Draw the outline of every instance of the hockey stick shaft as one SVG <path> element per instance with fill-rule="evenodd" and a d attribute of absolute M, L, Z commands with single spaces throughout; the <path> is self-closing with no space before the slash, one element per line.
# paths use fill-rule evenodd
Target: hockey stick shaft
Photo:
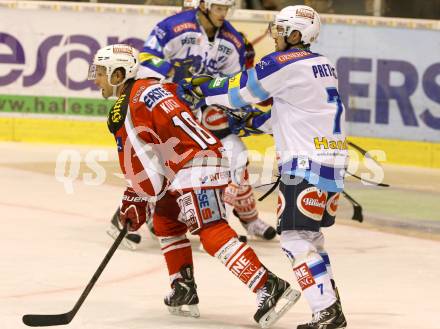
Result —
<path fill-rule="evenodd" d="M 70 323 L 73 318 L 76 314 L 87 297 L 110 260 L 118 247 L 127 233 L 128 229 L 128 221 L 119 234 L 91 279 L 71 311 L 62 314 L 44 315 L 32 314 L 28 314 L 23 316 L 23 320 L 24 324 L 34 327 L 39 326 L 47 326 L 64 325 Z"/>

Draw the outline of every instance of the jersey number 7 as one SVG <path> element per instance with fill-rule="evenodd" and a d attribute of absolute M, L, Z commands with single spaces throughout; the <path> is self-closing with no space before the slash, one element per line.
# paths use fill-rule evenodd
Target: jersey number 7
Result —
<path fill-rule="evenodd" d="M 172 118 L 173 124 L 178 127 L 179 127 L 190 137 L 203 149 L 207 149 L 208 145 L 213 145 L 217 143 L 217 140 L 195 121 L 193 117 L 187 112 L 182 112 L 180 117 L 177 115 Z"/>
<path fill-rule="evenodd" d="M 330 103 L 336 103 L 337 107 L 337 109 L 334 122 L 333 133 L 336 134 L 340 134 L 341 132 L 341 125 L 340 120 L 341 122 L 341 116 L 344 108 L 343 107 L 341 99 L 339 94 L 337 88 L 333 87 L 326 88 L 326 89 L 328 97 L 327 102 Z"/>

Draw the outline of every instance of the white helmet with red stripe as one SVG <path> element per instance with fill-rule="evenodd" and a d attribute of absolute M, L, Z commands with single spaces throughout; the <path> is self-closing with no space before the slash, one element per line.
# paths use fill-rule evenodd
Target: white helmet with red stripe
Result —
<path fill-rule="evenodd" d="M 219 5 L 231 7 L 235 6 L 235 0 L 204 0 L 204 2 L 206 6 L 207 9 L 210 10 L 212 5 L 215 4 L 215 5 Z"/>
<path fill-rule="evenodd" d="M 113 44 L 99 49 L 95 55 L 93 62 L 89 69 L 89 80 L 94 80 L 96 76 L 96 67 L 101 66 L 105 67 L 108 81 L 110 85 L 115 86 L 111 82 L 111 77 L 114 71 L 119 68 L 123 68 L 125 72 L 125 79 L 117 85 L 120 85 L 129 79 L 135 78 L 139 67 L 139 54 L 138 50 L 131 46 L 124 44 Z"/>
<path fill-rule="evenodd" d="M 317 40 L 320 30 L 321 23 L 320 22 L 320 18 L 317 12 L 312 7 L 301 5 L 294 6 L 289 6 L 284 8 L 276 15 L 273 23 L 271 23 L 271 28 L 272 36 L 275 37 L 276 35 L 288 37 L 295 30 L 301 32 L 301 41 L 305 44 L 310 44 Z"/>
<path fill-rule="evenodd" d="M 183 0 L 182 7 L 185 8 L 198 8 L 200 4 L 200 0 Z"/>

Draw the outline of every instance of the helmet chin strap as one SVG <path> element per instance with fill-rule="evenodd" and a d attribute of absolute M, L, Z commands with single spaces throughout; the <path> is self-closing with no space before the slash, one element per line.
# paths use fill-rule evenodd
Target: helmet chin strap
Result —
<path fill-rule="evenodd" d="M 215 32 L 217 31 L 218 27 L 214 26 L 216 25 L 214 24 L 209 16 L 209 9 L 206 9 L 207 12 L 206 13 L 200 9 L 199 10 L 202 14 L 208 21 L 212 26 L 214 28 Z"/>
<path fill-rule="evenodd" d="M 116 93 L 117 93 L 117 89 L 119 85 L 113 85 L 113 89 L 112 87 L 113 92 L 111 97 L 116 97 L 116 98 L 118 97 Z"/>
<path fill-rule="evenodd" d="M 306 46 L 301 40 L 301 38 L 299 42 L 298 42 L 294 44 L 290 43 L 287 36 L 284 36 L 284 40 L 286 44 L 287 45 L 285 50 L 290 50 L 288 49 L 294 48 L 309 49 L 310 47 L 310 45 Z M 300 47 L 296 47 L 299 45 L 300 45 Z M 293 33 L 294 31 L 290 32 Z"/>
<path fill-rule="evenodd" d="M 111 83 L 110 78 L 110 76 L 108 80 L 109 83 L 112 87 L 112 95 L 107 98 L 113 97 L 118 98 L 117 91 L 118 87 L 124 84 L 126 81 L 125 79 L 121 82 L 119 84 L 115 84 L 117 85 Z"/>

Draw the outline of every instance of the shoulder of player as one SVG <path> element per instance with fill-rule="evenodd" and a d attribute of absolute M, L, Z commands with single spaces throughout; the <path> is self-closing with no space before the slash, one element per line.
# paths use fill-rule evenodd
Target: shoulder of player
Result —
<path fill-rule="evenodd" d="M 143 109 L 145 107 L 151 111 L 162 102 L 167 100 L 166 109 L 172 108 L 176 108 L 180 106 L 176 100 L 176 95 L 175 90 L 176 88 L 174 84 L 162 84 L 156 79 L 140 79 L 136 81 L 130 96 L 130 102 L 134 108 L 138 108 L 140 105 Z M 169 102 L 172 98 L 174 102 Z"/>
<path fill-rule="evenodd" d="M 299 61 L 307 59 L 314 58 L 321 55 L 305 50 L 297 49 L 292 49 L 285 51 L 277 51 L 265 56 L 255 65 L 255 69 L 257 73 L 258 78 L 261 79 L 269 76 L 282 69 Z"/>
<path fill-rule="evenodd" d="M 232 25 L 229 21 L 225 21 L 219 33 L 219 38 L 221 38 L 227 40 L 233 44 L 238 51 L 244 51 L 245 47 L 245 42 L 243 37 Z"/>
<path fill-rule="evenodd" d="M 312 52 L 309 50 L 295 48 L 285 51 L 274 52 L 270 55 L 273 61 L 277 63 L 281 67 L 307 60 L 318 57 L 321 57 L 322 55 Z"/>
<path fill-rule="evenodd" d="M 196 17 L 196 13 L 195 10 L 190 10 L 188 11 L 180 12 L 165 19 L 158 24 L 157 27 L 162 30 L 165 31 L 167 40 L 170 40 L 186 32 L 191 31 L 200 31 Z"/>
<path fill-rule="evenodd" d="M 146 78 L 144 79 L 137 79 L 134 83 L 130 93 L 130 102 L 132 106 L 138 104 L 143 104 L 144 102 L 145 95 L 150 91 L 156 88 L 161 86 L 158 79 Z"/>

